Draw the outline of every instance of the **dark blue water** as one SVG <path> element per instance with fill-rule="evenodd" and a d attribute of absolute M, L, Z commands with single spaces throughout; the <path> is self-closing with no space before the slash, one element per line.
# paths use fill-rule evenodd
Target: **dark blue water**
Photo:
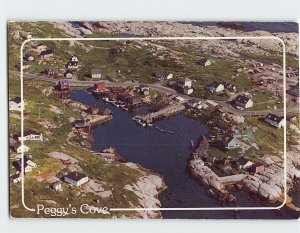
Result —
<path fill-rule="evenodd" d="M 299 27 L 298 29 L 298 24 L 294 22 L 232 22 L 242 26 L 242 30 L 247 32 L 248 31 L 252 31 L 261 30 L 271 32 L 269 33 L 284 32 L 288 33 L 290 32 L 294 32 L 298 33 Z M 194 22 L 188 21 L 190 22 L 185 21 L 187 22 L 180 22 L 180 23 L 196 25 L 210 26 L 223 27 L 218 23 L 220 22 Z"/>
<path fill-rule="evenodd" d="M 75 90 L 71 94 L 72 99 L 86 104 L 104 106 L 113 111 L 113 119 L 105 125 L 101 125 L 93 129 L 94 139 L 93 149 L 99 151 L 110 146 L 115 147 L 120 155 L 128 161 L 137 163 L 163 176 L 168 188 L 160 196 L 162 207 L 177 208 L 200 207 L 219 207 L 218 202 L 214 199 L 207 196 L 205 188 L 203 187 L 189 175 L 186 169 L 190 154 L 190 140 L 195 140 L 203 134 L 207 134 L 207 128 L 196 121 L 180 115 L 155 123 L 154 127 L 145 128 L 138 126 L 131 118 L 136 115 L 148 111 L 144 106 L 129 113 L 95 98 L 84 91 Z M 163 218 L 233 218 L 234 211 L 163 211 Z M 291 218 L 292 214 L 285 210 L 279 213 L 276 211 L 243 211 L 239 213 L 240 218 Z M 237 198 L 240 206 L 264 206 L 262 203 L 255 199 L 249 197 L 243 193 L 236 193 Z M 163 129 L 174 131 L 174 134 L 161 133 L 155 129 L 156 125 Z"/>

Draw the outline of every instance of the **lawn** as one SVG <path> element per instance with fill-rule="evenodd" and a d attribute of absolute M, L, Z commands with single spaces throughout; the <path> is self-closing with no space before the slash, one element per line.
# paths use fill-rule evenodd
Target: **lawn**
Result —
<path fill-rule="evenodd" d="M 253 107 L 246 109 L 249 110 L 259 110 L 274 109 L 275 106 L 277 109 L 281 109 L 283 108 L 283 104 L 282 100 L 278 100 L 276 96 L 269 92 L 263 91 L 254 91 L 252 94 Z"/>
<path fill-rule="evenodd" d="M 257 127 L 257 129 L 253 134 L 255 139 L 254 143 L 257 143 L 260 148 L 260 150 L 259 154 L 265 153 L 269 153 L 273 155 L 274 150 L 278 150 L 283 151 L 284 141 L 284 134 L 283 129 L 278 129 L 274 127 L 268 125 L 262 120 L 256 117 L 246 117 L 246 121 L 249 125 Z"/>

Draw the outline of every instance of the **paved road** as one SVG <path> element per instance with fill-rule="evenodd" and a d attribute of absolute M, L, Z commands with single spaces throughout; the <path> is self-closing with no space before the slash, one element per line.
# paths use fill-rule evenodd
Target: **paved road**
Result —
<path fill-rule="evenodd" d="M 130 82 L 130 81 L 119 83 L 121 82 L 111 82 L 107 80 L 101 80 L 101 82 L 105 82 L 108 87 L 123 87 L 137 85 L 146 85 L 153 89 L 159 90 L 168 94 L 175 94 L 186 99 L 186 100 L 195 99 L 202 101 L 206 101 L 206 99 L 197 98 L 181 94 L 170 88 L 161 85 L 161 83 L 147 84 Z M 212 100 L 222 106 L 224 110 L 232 113 L 236 115 L 241 115 L 245 116 L 254 115 L 265 115 L 269 113 L 279 114 L 283 114 L 283 109 L 279 109 L 259 110 L 255 111 L 253 110 L 249 111 L 245 110 L 238 110 L 233 107 L 225 101 Z M 23 74 L 24 78 L 35 79 L 35 80 L 46 81 L 56 83 L 59 81 L 51 78 L 47 78 L 46 76 L 24 72 Z M 99 81 L 85 81 L 70 79 L 69 82 L 71 86 L 92 86 L 96 83 L 99 83 Z M 299 108 L 297 104 L 290 101 L 290 104 L 286 112 L 294 112 L 299 113 Z M 20 76 L 20 72 L 16 71 L 10 71 L 10 73 L 15 75 Z"/>

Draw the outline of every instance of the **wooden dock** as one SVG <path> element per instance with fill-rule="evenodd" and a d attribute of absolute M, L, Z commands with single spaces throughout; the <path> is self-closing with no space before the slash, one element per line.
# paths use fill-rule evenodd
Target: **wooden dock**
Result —
<path fill-rule="evenodd" d="M 146 115 L 140 115 L 135 117 L 135 119 L 147 124 L 150 124 L 154 122 L 154 120 L 156 120 L 160 118 L 167 117 L 175 114 L 185 109 L 185 106 L 181 104 L 176 104 L 174 105 L 170 105 L 156 112 L 153 112 Z"/>

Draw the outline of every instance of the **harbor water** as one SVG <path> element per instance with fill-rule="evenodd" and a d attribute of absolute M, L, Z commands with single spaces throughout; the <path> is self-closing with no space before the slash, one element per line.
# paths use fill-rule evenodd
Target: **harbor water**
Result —
<path fill-rule="evenodd" d="M 202 135 L 207 135 L 208 131 L 207 127 L 198 121 L 190 119 L 182 115 L 178 115 L 154 123 L 153 127 L 143 127 L 139 126 L 131 119 L 136 115 L 148 112 L 146 107 L 142 106 L 132 111 L 127 112 L 110 104 L 106 103 L 101 99 L 98 99 L 82 90 L 75 90 L 71 92 L 71 99 L 81 102 L 85 104 L 103 106 L 108 108 L 112 111 L 113 119 L 106 124 L 97 126 L 93 130 L 94 141 L 92 150 L 99 151 L 111 146 L 116 148 L 118 152 L 125 160 L 136 163 L 161 175 L 164 179 L 168 187 L 159 197 L 163 207 L 170 208 L 186 208 L 207 207 L 211 208 L 220 207 L 218 201 L 208 196 L 205 188 L 198 183 L 195 179 L 191 177 L 186 168 L 191 152 L 191 140 L 195 141 Z M 213 211 L 209 210 L 203 211 L 162 211 L 163 218 L 208 218 L 212 219 L 225 218 L 258 218 L 262 219 L 287 218 L 295 218 L 294 214 L 285 208 L 280 211 L 276 210 L 250 210 L 237 212 L 233 211 Z M 235 192 L 239 206 L 264 207 L 265 204 L 243 192 Z M 174 132 L 173 134 L 162 132 L 156 128 Z"/>

